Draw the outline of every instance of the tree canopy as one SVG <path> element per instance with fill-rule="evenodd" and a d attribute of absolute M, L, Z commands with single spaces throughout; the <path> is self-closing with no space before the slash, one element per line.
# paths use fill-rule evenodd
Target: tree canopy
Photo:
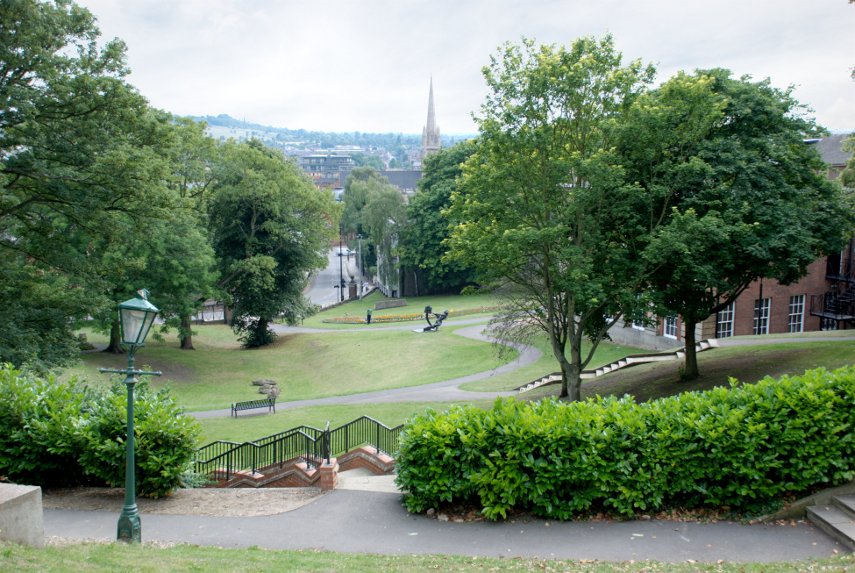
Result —
<path fill-rule="evenodd" d="M 450 205 L 452 195 L 457 188 L 457 178 L 461 175 L 463 163 L 475 152 L 475 144 L 469 140 L 429 155 L 425 160 L 422 178 L 419 182 L 418 192 L 412 197 L 407 208 L 407 225 L 402 237 L 401 265 L 417 270 L 422 282 L 421 294 L 452 292 L 475 282 L 474 270 L 459 261 L 447 258 L 445 242 L 449 235 L 449 222 L 444 213 Z"/>
<path fill-rule="evenodd" d="M 733 302 L 754 280 L 771 277 L 786 285 L 804 276 L 807 265 L 821 255 L 841 248 L 847 217 L 838 188 L 825 178 L 822 161 L 814 146 L 805 144 L 804 139 L 817 133 L 817 127 L 800 113 L 800 107 L 788 91 L 777 90 L 764 81 L 732 78 L 727 70 L 698 71 L 693 75 L 680 74 L 637 101 L 625 124 L 621 146 L 628 175 L 659 201 L 657 212 L 668 215 L 644 255 L 649 265 L 657 269 L 648 288 L 660 316 L 680 314 L 685 327 L 686 355 L 685 377 L 699 376 L 695 354 L 695 325 Z"/>
<path fill-rule="evenodd" d="M 229 143 L 223 146 L 217 175 L 209 205 L 210 222 L 214 249 L 219 259 L 221 288 L 230 296 L 233 313 L 232 325 L 247 347 L 262 346 L 272 341 L 275 335 L 268 327 L 273 319 L 282 314 L 288 322 L 295 322 L 306 314 L 308 306 L 302 294 L 308 272 L 326 266 L 326 252 L 336 232 L 337 210 L 330 193 L 316 189 L 295 164 L 256 141 L 245 143 Z"/>
<path fill-rule="evenodd" d="M 169 116 L 150 109 L 145 99 L 125 82 L 124 44 L 118 40 L 97 45 L 98 31 L 91 13 L 71 3 L 10 0 L 0 11 L 0 226 L 0 265 L 5 278 L 23 281 L 3 290 L 0 308 L 6 309 L 2 328 L 9 331 L 0 359 L 20 364 L 24 354 L 43 358 L 48 365 L 74 358 L 74 346 L 70 343 L 72 319 L 98 313 L 109 305 L 117 273 L 105 267 L 105 249 L 141 229 L 141 220 L 165 217 L 173 204 L 165 182 L 168 170 L 161 144 L 170 128 Z M 63 297 L 38 288 L 15 300 L 5 295 L 24 289 L 35 280 L 62 289 Z"/>
<path fill-rule="evenodd" d="M 517 339 L 535 330 L 546 332 L 562 372 L 561 395 L 578 400 L 581 372 L 609 327 L 620 315 L 635 305 L 645 276 L 637 265 L 647 232 L 633 199 L 634 187 L 626 184 L 618 158 L 613 152 L 613 126 L 652 78 L 653 70 L 636 60 L 624 65 L 609 36 L 602 39 L 580 38 L 569 47 L 537 46 L 531 41 L 505 46 L 484 70 L 489 92 L 477 119 L 480 134 L 473 155 L 465 162 L 462 183 L 452 195 L 450 213 L 454 224 L 449 242 L 452 257 L 476 268 L 483 277 L 506 282 L 512 296 L 508 311 L 500 317 L 498 335 Z M 583 356 L 582 341 L 586 334 L 593 341 Z"/>

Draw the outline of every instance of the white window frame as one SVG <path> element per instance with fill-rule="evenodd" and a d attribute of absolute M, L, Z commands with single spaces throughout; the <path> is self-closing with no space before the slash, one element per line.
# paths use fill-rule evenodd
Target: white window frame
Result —
<path fill-rule="evenodd" d="M 735 301 L 730 303 L 727 307 L 716 313 L 716 338 L 725 338 L 734 336 Z"/>
<path fill-rule="evenodd" d="M 756 335 L 769 335 L 769 320 L 771 313 L 771 298 L 764 298 L 762 299 L 755 299 L 753 326 L 753 333 Z"/>
<path fill-rule="evenodd" d="M 671 339 L 677 339 L 678 329 L 678 319 L 676 315 L 664 317 L 663 324 L 663 337 Z"/>
<path fill-rule="evenodd" d="M 795 333 L 804 332 L 805 304 L 805 297 L 804 293 L 799 295 L 792 295 L 789 297 L 788 332 Z"/>

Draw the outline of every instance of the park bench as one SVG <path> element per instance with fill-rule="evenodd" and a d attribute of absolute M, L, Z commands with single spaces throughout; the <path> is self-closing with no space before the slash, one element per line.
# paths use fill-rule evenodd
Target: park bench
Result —
<path fill-rule="evenodd" d="M 238 402 L 231 404 L 231 415 L 237 418 L 237 413 L 240 411 L 267 407 L 270 411 L 275 412 L 275 399 L 270 398 Z"/>

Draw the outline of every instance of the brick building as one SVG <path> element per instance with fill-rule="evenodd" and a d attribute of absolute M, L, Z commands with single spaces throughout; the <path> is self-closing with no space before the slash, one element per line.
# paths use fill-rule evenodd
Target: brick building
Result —
<path fill-rule="evenodd" d="M 809 266 L 805 277 L 793 284 L 783 285 L 772 279 L 763 279 L 754 282 L 727 308 L 713 315 L 696 327 L 695 340 L 745 335 L 788 333 L 855 328 L 855 238 L 852 238 L 841 252 L 818 259 Z M 679 316 L 673 317 L 660 317 L 655 325 L 643 326 L 630 323 L 617 325 L 608 332 L 613 341 L 624 344 L 656 349 L 667 349 L 682 345 L 684 328 Z M 807 142 L 816 146 L 829 167 L 828 177 L 836 180 L 851 155 L 842 151 L 842 144 L 847 135 L 834 135 Z"/>

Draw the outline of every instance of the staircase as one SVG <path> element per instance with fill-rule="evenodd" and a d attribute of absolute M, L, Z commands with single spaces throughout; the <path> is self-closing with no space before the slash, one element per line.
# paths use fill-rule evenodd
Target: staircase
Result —
<path fill-rule="evenodd" d="M 581 374 L 581 380 L 595 378 L 614 371 L 639 364 L 655 362 L 681 360 L 685 358 L 685 350 L 682 348 L 675 351 L 661 353 L 639 354 L 627 356 L 611 363 L 591 370 L 584 370 Z M 556 372 L 544 376 L 517 388 L 516 392 L 523 393 L 544 386 L 561 382 L 561 372 Z M 707 339 L 696 343 L 696 352 L 701 352 L 719 346 L 716 339 Z"/>
<path fill-rule="evenodd" d="M 851 551 L 855 552 L 855 494 L 846 494 L 832 497 L 829 504 L 812 506 L 807 508 L 807 517 L 816 526 Z"/>
<path fill-rule="evenodd" d="M 826 319 L 847 322 L 855 326 L 855 286 L 850 286 L 841 293 L 831 292 L 821 295 L 812 295 L 810 314 L 813 316 L 818 316 Z"/>

